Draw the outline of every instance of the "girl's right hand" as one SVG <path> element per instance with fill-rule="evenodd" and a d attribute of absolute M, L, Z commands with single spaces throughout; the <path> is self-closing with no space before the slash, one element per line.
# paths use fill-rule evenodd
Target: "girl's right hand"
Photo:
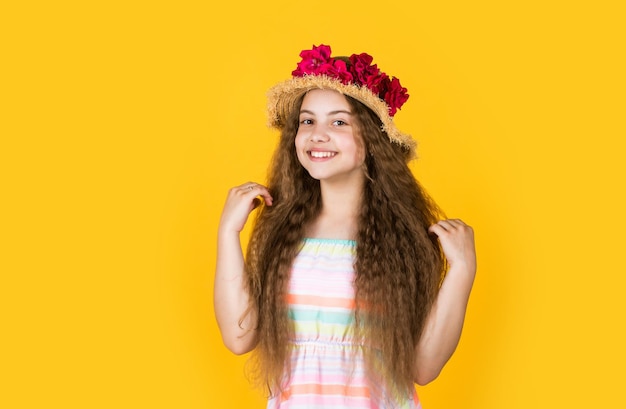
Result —
<path fill-rule="evenodd" d="M 272 206 L 273 200 L 268 190 L 265 186 L 253 182 L 249 182 L 230 189 L 222 213 L 220 223 L 220 230 L 224 231 L 233 231 L 238 233 L 242 231 L 250 213 L 262 203 L 258 196 L 260 195 L 266 206 Z"/>

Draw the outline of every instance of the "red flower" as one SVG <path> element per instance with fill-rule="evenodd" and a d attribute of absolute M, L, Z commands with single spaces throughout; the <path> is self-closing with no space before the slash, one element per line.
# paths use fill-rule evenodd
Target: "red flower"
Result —
<path fill-rule="evenodd" d="M 329 77 L 339 79 L 342 83 L 347 84 L 351 83 L 353 80 L 353 76 L 348 70 L 347 65 L 344 61 L 340 60 L 334 60 L 331 65 L 328 63 L 321 66 L 317 73 L 325 75 Z"/>
<path fill-rule="evenodd" d="M 319 73 L 319 68 L 328 63 L 332 64 L 333 59 L 330 57 L 331 53 L 331 47 L 324 45 L 319 46 L 313 46 L 313 50 L 304 50 L 300 53 L 300 57 L 302 57 L 302 61 L 297 65 L 297 69 L 292 72 L 292 76 L 303 76 L 307 74 L 315 74 Z"/>
<path fill-rule="evenodd" d="M 379 70 L 376 64 L 372 65 L 373 57 L 365 53 L 358 55 L 354 54 L 349 57 L 349 59 L 351 66 L 350 68 L 356 83 L 363 85 L 367 84 L 369 78 L 373 76 L 377 76 L 379 74 Z"/>
<path fill-rule="evenodd" d="M 367 77 L 363 85 L 364 85 L 369 89 L 375 94 L 382 98 L 382 96 L 386 90 L 389 79 L 386 73 L 380 73 L 378 74 Z"/>
<path fill-rule="evenodd" d="M 383 98 L 389 107 L 389 115 L 393 117 L 398 109 L 408 100 L 409 96 L 407 92 L 408 90 L 401 86 L 399 79 L 394 77 L 390 82 L 387 77 L 387 80 L 385 82 L 386 88 L 384 93 Z"/>

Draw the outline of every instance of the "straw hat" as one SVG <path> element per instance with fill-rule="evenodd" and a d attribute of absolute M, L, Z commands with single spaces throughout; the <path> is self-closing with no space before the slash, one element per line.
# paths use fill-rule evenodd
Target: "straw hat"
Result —
<path fill-rule="evenodd" d="M 392 118 L 408 98 L 407 89 L 402 87 L 397 78 L 391 77 L 379 70 L 376 64 L 371 64 L 373 58 L 367 54 L 353 54 L 349 57 L 330 57 L 331 50 L 329 46 L 321 45 L 309 50 L 303 50 L 300 54 L 302 60 L 292 74 L 293 78 L 280 83 L 272 87 L 268 92 L 268 110 L 269 126 L 278 129 L 282 129 L 290 112 L 295 108 L 295 104 L 302 95 L 313 89 L 330 89 L 351 97 L 359 101 L 372 110 L 380 119 L 382 123 L 382 129 L 387 135 L 391 142 L 397 143 L 408 149 L 411 157 L 415 157 L 416 142 L 410 135 L 404 133 L 397 129 Z"/>

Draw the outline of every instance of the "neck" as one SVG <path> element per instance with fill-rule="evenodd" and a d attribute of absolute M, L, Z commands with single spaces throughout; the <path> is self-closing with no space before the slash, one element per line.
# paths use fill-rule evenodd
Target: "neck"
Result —
<path fill-rule="evenodd" d="M 310 227 L 308 233 L 310 237 L 325 238 L 348 239 L 356 239 L 356 235 L 358 231 L 358 220 L 362 197 L 362 183 L 349 185 L 343 184 L 340 185 L 323 182 L 320 184 L 322 200 L 322 209 L 320 214 Z"/>
<path fill-rule="evenodd" d="M 338 218 L 349 217 L 353 217 L 357 216 L 360 207 L 362 194 L 362 184 L 342 185 L 335 185 L 328 183 L 321 183 L 322 209 L 322 214 L 332 215 Z"/>

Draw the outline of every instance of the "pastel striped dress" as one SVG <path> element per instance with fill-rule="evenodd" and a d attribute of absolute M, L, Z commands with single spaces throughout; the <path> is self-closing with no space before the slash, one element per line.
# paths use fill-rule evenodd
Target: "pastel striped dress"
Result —
<path fill-rule="evenodd" d="M 283 393 L 270 399 L 267 409 L 331 409 L 336 408 L 349 409 L 353 408 L 382 409 L 421 409 L 417 395 L 408 396 L 402 402 L 392 401 L 387 397 L 376 398 L 379 394 L 371 393 L 376 385 L 367 378 L 364 368 L 363 351 L 367 346 L 356 343 L 352 336 L 351 327 L 354 322 L 355 293 L 353 285 L 355 273 L 353 267 L 356 251 L 356 242 L 348 240 L 305 239 L 301 250 L 296 258 L 292 269 L 288 294 L 289 314 L 295 325 L 295 336 L 291 359 L 292 371 L 289 381 L 284 385 Z"/>

